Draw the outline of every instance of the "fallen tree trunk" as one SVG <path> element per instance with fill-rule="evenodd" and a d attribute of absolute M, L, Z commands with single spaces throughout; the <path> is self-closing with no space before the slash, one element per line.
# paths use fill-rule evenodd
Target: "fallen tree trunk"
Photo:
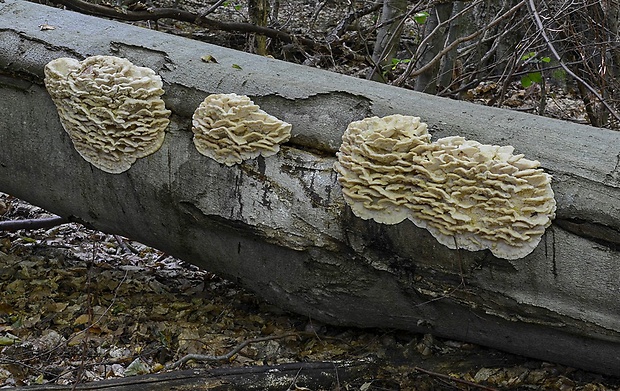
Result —
<path fill-rule="evenodd" d="M 238 282 L 279 306 L 331 324 L 399 328 L 472 342 L 520 354 L 618 376 L 620 353 L 620 133 L 534 116 L 443 99 L 230 50 L 156 32 L 21 1 L 5 0 L 0 6 L 0 189 L 65 217 L 111 233 L 128 236 Z M 373 115 L 382 116 L 395 113 L 421 116 L 435 137 L 459 135 L 489 144 L 511 145 L 554 175 L 553 187 L 557 202 L 557 218 L 533 253 L 514 262 L 495 258 L 488 252 L 451 251 L 408 221 L 390 227 L 356 218 L 345 204 L 332 167 L 342 134 L 349 122 Z M 112 54 L 153 69 L 163 77 L 166 105 L 173 113 L 163 146 L 157 153 L 137 161 L 128 172 L 116 175 L 97 170 L 79 156 L 61 126 L 54 106 L 43 86 L 43 66 L 49 61 L 62 56 L 80 58 L 96 54 Z M 192 143 L 191 114 L 208 93 L 248 94 L 262 109 L 294 125 L 292 138 L 277 155 L 227 167 L 198 154 Z M 200 61 L 205 54 L 217 58 L 217 64 Z M 42 22 L 57 28 L 40 31 Z"/>
<path fill-rule="evenodd" d="M 140 389 L 147 389 L 151 391 L 186 390 L 235 391 L 275 391 L 299 389 L 303 387 L 312 387 L 306 389 L 331 389 L 336 387 L 342 382 L 348 381 L 375 371 L 373 364 L 364 362 L 310 362 L 306 363 L 290 363 L 286 364 L 230 368 L 217 368 L 205 370 L 197 369 L 160 373 L 97 381 L 88 383 L 68 385 L 38 385 L 22 387 L 26 391 L 62 391 L 85 390 L 129 391 Z"/>

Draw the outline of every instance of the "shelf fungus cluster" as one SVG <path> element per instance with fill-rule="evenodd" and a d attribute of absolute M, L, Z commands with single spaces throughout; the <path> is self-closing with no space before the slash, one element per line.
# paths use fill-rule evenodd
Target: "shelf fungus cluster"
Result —
<path fill-rule="evenodd" d="M 260 109 L 249 97 L 235 94 L 215 94 L 209 96 L 202 102 L 193 115 L 193 122 L 194 144 L 200 153 L 228 166 L 238 164 L 245 160 L 256 158 L 260 155 L 267 157 L 275 154 L 279 151 L 281 143 L 288 141 L 291 135 L 291 125 L 276 118 Z"/>
<path fill-rule="evenodd" d="M 452 249 L 461 248 L 473 251 L 488 249 L 498 258 L 517 259 L 526 256 L 537 246 L 555 214 L 556 205 L 551 185 L 551 176 L 542 171 L 539 163 L 514 154 L 512 146 L 486 145 L 457 136 L 443 138 L 431 143 L 427 127 L 418 117 L 394 115 L 382 118 L 374 117 L 351 123 L 345 132 L 335 168 L 346 200 L 356 216 L 386 224 L 396 224 L 408 218 L 417 226 L 426 229 L 442 244 Z"/>
<path fill-rule="evenodd" d="M 96 167 L 108 173 L 120 173 L 128 170 L 137 159 L 150 155 L 161 147 L 169 121 L 170 111 L 165 108 L 161 78 L 151 69 L 136 66 L 126 59 L 110 56 L 94 56 L 81 61 L 69 58 L 59 58 L 48 63 L 45 68 L 45 84 L 58 110 L 61 123 L 73 142 L 75 148 L 82 157 Z"/>

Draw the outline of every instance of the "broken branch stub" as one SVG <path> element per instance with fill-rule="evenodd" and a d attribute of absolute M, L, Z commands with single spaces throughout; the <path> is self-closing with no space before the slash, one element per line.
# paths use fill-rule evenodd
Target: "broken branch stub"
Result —
<path fill-rule="evenodd" d="M 514 155 L 512 146 L 486 145 L 456 136 L 443 138 L 431 143 L 426 125 L 417 117 L 394 115 L 382 118 L 374 117 L 351 123 L 345 132 L 335 168 L 346 200 L 356 216 L 386 224 L 396 224 L 406 219 L 411 220 L 416 226 L 427 229 L 440 243 L 452 249 L 459 248 L 474 251 L 488 249 L 498 258 L 517 259 L 526 256 L 537 246 L 555 214 L 556 205 L 551 185 L 551 176 L 543 172 L 538 161 L 526 160 L 523 155 Z"/>
<path fill-rule="evenodd" d="M 83 158 L 94 166 L 106 172 L 117 174 L 128 170 L 135 161 L 156 152 L 162 145 L 171 112 L 165 108 L 161 78 L 151 69 L 134 65 L 127 59 L 111 56 L 93 56 L 80 61 L 70 58 L 58 58 L 48 63 L 45 68 L 45 85 L 57 108 L 62 125 L 70 137 L 76 150 Z"/>

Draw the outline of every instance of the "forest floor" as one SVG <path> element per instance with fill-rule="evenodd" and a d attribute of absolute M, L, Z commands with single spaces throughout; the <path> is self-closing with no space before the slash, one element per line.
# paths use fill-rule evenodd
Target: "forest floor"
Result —
<path fill-rule="evenodd" d="M 302 316 L 281 311 L 231 282 L 136 242 L 91 230 L 76 224 L 64 224 L 52 228 L 0 233 L 0 388 L 40 384 L 71 384 L 169 371 L 172 364 L 187 354 L 203 354 L 222 357 L 206 362 L 189 361 L 175 369 L 265 366 L 287 363 L 342 362 L 366 363 L 367 371 L 346 379 L 336 379 L 330 387 L 318 388 L 309 380 L 287 385 L 288 389 L 367 390 L 519 389 L 526 390 L 620 390 L 620 380 L 555 364 L 538 361 L 470 344 L 395 330 L 343 328 L 320 324 Z M 302 1 L 299 7 L 281 7 L 279 28 L 318 40 L 333 28 L 346 10 L 336 2 Z M 523 88 L 518 81 L 511 81 L 505 89 L 498 81 L 487 81 L 467 91 L 462 98 L 481 104 L 493 104 L 501 90 L 505 94 L 503 106 L 524 111 L 536 111 L 541 98 L 539 86 Z M 368 73 L 369 66 L 358 57 L 311 53 L 273 45 L 274 57 L 359 77 Z M 215 32 L 178 22 L 158 22 L 157 29 L 241 50 L 247 50 L 248 33 Z M 583 106 L 570 92 L 557 91 L 546 95 L 545 114 L 578 122 L 585 122 Z M 40 218 L 50 215 L 43 210 L 0 192 L 0 221 Z M 228 21 L 246 21 L 243 2 L 228 1 L 211 16 Z M 371 42 L 373 17 L 371 13 L 357 24 L 344 42 Z M 407 63 L 399 61 L 389 71 L 395 78 Z M 408 24 L 405 41 L 415 32 L 416 24 Z M 228 354 L 245 341 L 248 345 L 235 354 Z M 144 27 L 154 28 L 151 23 L 141 22 Z"/>
<path fill-rule="evenodd" d="M 321 324 L 302 316 L 281 311 L 233 283 L 141 244 L 69 223 L 46 229 L 0 232 L 0 388 L 40 384 L 70 384 L 169 371 L 171 365 L 189 353 L 223 357 L 205 362 L 190 361 L 175 369 L 263 366 L 290 363 L 362 363 L 367 370 L 354 376 L 334 380 L 333 386 L 317 388 L 310 377 L 290 385 L 288 389 L 333 390 L 452 390 L 475 389 L 558 390 L 620 390 L 620 380 L 556 364 L 534 360 L 466 343 L 395 330 L 345 328 Z M 34 219 L 52 216 L 43 210 L 0 192 L 0 220 Z M 228 355 L 234 348 L 248 341 L 252 342 L 235 354 Z"/>

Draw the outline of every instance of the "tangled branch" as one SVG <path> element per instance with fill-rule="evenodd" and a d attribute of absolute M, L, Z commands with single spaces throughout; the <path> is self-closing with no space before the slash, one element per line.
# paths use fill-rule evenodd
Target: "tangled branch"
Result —
<path fill-rule="evenodd" d="M 549 49 L 564 71 L 572 77 L 591 92 L 605 107 L 619 122 L 620 120 L 620 116 L 602 96 L 587 82 L 572 71 L 562 60 L 562 58 L 549 38 L 533 0 L 528 0 L 529 9 L 541 35 Z"/>
<path fill-rule="evenodd" d="M 80 0 L 50 0 L 51 3 L 64 6 L 70 9 L 91 15 L 107 17 L 118 20 L 129 21 L 138 21 L 167 19 L 171 19 L 194 24 L 214 30 L 227 31 L 234 31 L 248 33 L 254 33 L 262 35 L 289 43 L 300 43 L 306 46 L 313 47 L 318 46 L 316 42 L 310 39 L 305 38 L 292 35 L 282 31 L 267 27 L 254 25 L 249 23 L 237 22 L 224 22 L 204 16 L 209 12 L 199 14 L 174 8 L 152 8 L 145 11 L 133 11 L 129 10 L 121 12 L 114 8 L 90 3 Z"/>
<path fill-rule="evenodd" d="M 448 53 L 462 43 L 470 41 L 492 28 L 517 11 L 525 4 L 526 0 L 522 0 L 510 9 L 490 22 L 487 26 L 472 33 L 466 36 L 457 38 L 443 49 L 427 63 L 414 71 L 417 62 L 412 61 L 408 64 L 407 68 L 402 75 L 397 78 L 393 84 L 398 85 L 402 85 L 408 77 L 415 77 L 423 73 L 432 67 Z"/>

